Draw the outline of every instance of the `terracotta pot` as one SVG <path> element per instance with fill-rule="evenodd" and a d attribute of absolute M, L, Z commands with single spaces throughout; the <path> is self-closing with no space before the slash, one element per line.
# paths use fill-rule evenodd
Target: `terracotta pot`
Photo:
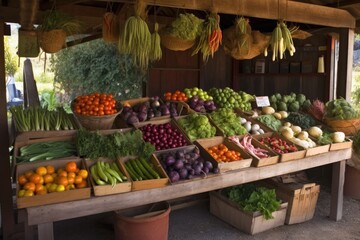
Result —
<path fill-rule="evenodd" d="M 122 239 L 131 240 L 168 240 L 169 215 L 171 210 L 170 205 L 166 202 L 157 203 L 143 206 L 142 207 L 125 211 L 116 212 L 114 227 L 115 233 L 115 239 L 122 240 Z"/>
<path fill-rule="evenodd" d="M 348 165 L 346 165 L 345 179 L 344 186 L 344 195 L 352 198 L 360 200 L 360 170 Z"/>

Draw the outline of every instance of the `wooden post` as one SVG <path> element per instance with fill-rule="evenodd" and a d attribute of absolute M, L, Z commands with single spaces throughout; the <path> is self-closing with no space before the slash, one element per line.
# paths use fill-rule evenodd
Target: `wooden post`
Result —
<path fill-rule="evenodd" d="M 342 216 L 343 204 L 343 190 L 344 184 L 346 160 L 334 163 L 333 163 L 332 167 L 333 167 L 331 190 L 331 199 L 330 214 L 330 218 L 333 220 L 337 221 L 341 220 Z"/>
<path fill-rule="evenodd" d="M 0 179 L 2 183 L 0 186 L 0 191 L 1 215 L 3 238 L 4 240 L 9 238 L 14 233 L 15 225 L 14 212 L 12 198 L 12 192 L 11 183 L 9 151 L 8 147 L 9 139 L 7 112 L 6 88 L 5 73 L 4 43 L 4 23 L 3 19 L 0 19 L 0 80 L 2 87 L 0 87 L 0 135 L 4 139 L 3 144 L 0 144 Z"/>

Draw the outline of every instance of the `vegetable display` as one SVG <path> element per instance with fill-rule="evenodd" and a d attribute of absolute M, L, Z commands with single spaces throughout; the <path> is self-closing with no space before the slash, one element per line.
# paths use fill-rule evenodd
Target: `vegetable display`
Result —
<path fill-rule="evenodd" d="M 209 114 L 210 117 L 217 126 L 219 128 L 223 131 L 224 135 L 224 136 L 243 135 L 247 133 L 247 131 L 244 126 L 243 126 L 239 120 L 238 116 L 234 113 L 232 109 L 222 108 L 221 108 Z"/>
<path fill-rule="evenodd" d="M 162 150 L 166 149 L 179 147 L 187 145 L 187 142 L 185 138 L 177 128 L 173 126 L 169 123 L 164 123 L 166 124 L 148 124 L 140 128 L 144 141 L 148 142 L 154 145 L 156 150 Z"/>
<path fill-rule="evenodd" d="M 248 152 L 254 156 L 261 159 L 262 158 L 266 158 L 270 156 L 268 151 L 267 150 L 262 148 L 256 147 L 252 144 L 252 137 L 248 135 L 246 135 L 240 140 L 238 136 L 233 136 L 228 138 L 229 140 L 233 142 L 244 150 Z"/>
<path fill-rule="evenodd" d="M 118 183 L 124 182 L 128 180 L 126 176 L 121 172 L 119 168 L 115 162 L 111 162 L 111 163 L 98 160 L 97 162 L 90 167 L 90 172 L 91 176 L 97 185 L 102 185 L 111 184 L 113 188 L 117 182 Z"/>
<path fill-rule="evenodd" d="M 232 89 L 228 87 L 227 87 L 223 89 L 217 88 L 211 88 L 208 93 L 212 96 L 217 107 L 222 108 L 238 108 L 244 111 L 248 111 L 251 110 L 251 103 L 254 99 L 255 98 L 251 95 L 241 91 L 240 92 L 236 92 Z"/>
<path fill-rule="evenodd" d="M 313 126 L 317 125 L 317 122 L 309 115 L 296 112 L 291 112 L 287 118 L 287 122 L 288 121 L 294 125 L 296 125 L 302 128 L 303 129 L 307 129 Z"/>
<path fill-rule="evenodd" d="M 73 111 L 78 114 L 85 115 L 100 116 L 113 114 L 119 111 L 116 108 L 116 100 L 114 99 L 112 94 L 98 93 L 91 93 L 93 94 L 84 95 L 76 97 L 73 103 Z"/>
<path fill-rule="evenodd" d="M 40 166 L 33 170 L 30 170 L 18 176 L 17 180 L 20 188 L 17 194 L 18 197 L 29 197 L 33 196 L 38 195 L 50 194 L 54 192 L 60 192 L 88 187 L 87 179 L 88 177 L 88 173 L 86 169 L 79 167 L 75 161 L 69 161 L 61 168 L 55 169 L 54 165 L 44 165 Z"/>
<path fill-rule="evenodd" d="M 185 132 L 191 141 L 193 141 L 199 138 L 207 138 L 215 136 L 216 132 L 216 128 L 210 124 L 208 117 L 204 115 L 195 113 L 192 113 L 184 117 L 178 119 L 177 121 L 180 126 Z"/>
<path fill-rule="evenodd" d="M 287 126 L 281 128 L 280 131 L 283 136 L 290 141 L 304 148 L 305 149 L 309 148 L 316 147 L 316 143 L 310 138 L 309 139 L 309 134 L 307 131 L 303 131 L 300 126 L 292 125 L 291 127 L 287 127 Z M 312 129 L 312 133 L 314 133 L 315 129 Z"/>
<path fill-rule="evenodd" d="M 359 115 L 349 102 L 347 102 L 344 98 L 340 98 L 327 102 L 325 105 L 325 112 L 324 117 L 334 119 L 343 120 L 347 120 L 355 118 L 357 118 Z"/>
<path fill-rule="evenodd" d="M 62 158 L 76 155 L 76 148 L 72 142 L 68 141 L 50 141 L 48 142 L 42 142 L 29 144 L 24 146 L 19 149 L 19 155 L 16 160 L 19 162 L 31 162 L 41 160 L 49 160 L 58 158 Z"/>
<path fill-rule="evenodd" d="M 208 100 L 213 100 L 213 97 L 208 94 L 208 92 L 202 89 L 197 87 L 192 87 L 194 88 L 186 88 L 184 89 L 184 93 L 185 93 L 187 98 L 189 99 L 194 96 L 196 96 L 200 99 L 205 101 Z"/>
<path fill-rule="evenodd" d="M 227 197 L 232 201 L 238 204 L 242 207 L 244 211 L 253 212 L 260 211 L 264 217 L 264 218 L 268 220 L 273 218 L 272 213 L 277 210 L 280 206 L 281 201 L 277 200 L 276 196 L 275 189 L 269 189 L 262 187 L 257 187 L 252 184 L 245 184 L 243 185 L 234 186 L 227 190 Z"/>
<path fill-rule="evenodd" d="M 152 164 L 151 164 L 146 160 L 143 158 L 137 158 L 135 159 L 130 159 L 125 162 L 125 167 L 130 176 L 133 181 L 137 181 L 155 179 L 159 179 L 160 175 L 157 173 Z"/>
<path fill-rule="evenodd" d="M 178 90 L 176 90 L 176 91 L 172 93 L 173 92 L 166 92 L 164 95 L 165 102 L 166 101 L 182 101 L 187 102 L 188 100 L 188 99 L 185 93 Z"/>
<path fill-rule="evenodd" d="M 206 149 L 209 154 L 218 162 L 229 162 L 242 160 L 243 158 L 240 153 L 240 152 L 233 150 L 228 149 L 228 147 L 223 144 L 218 144 L 220 145 L 213 146 Z"/>
<path fill-rule="evenodd" d="M 76 139 L 76 144 L 78 151 L 79 156 L 86 157 L 92 159 L 98 159 L 99 157 L 103 157 L 115 160 L 119 157 L 135 155 L 141 157 L 147 158 L 155 152 L 155 147 L 150 143 L 143 141 L 142 137 L 142 133 L 140 130 L 136 130 L 127 132 L 116 132 L 112 134 L 106 135 L 102 135 L 97 132 L 92 132 L 84 129 L 80 129 L 77 134 Z"/>
<path fill-rule="evenodd" d="M 290 93 L 289 95 L 281 95 L 280 93 L 276 93 L 276 94 L 271 95 L 269 99 L 271 105 L 275 110 L 276 111 L 283 111 L 296 112 L 302 109 L 307 109 L 311 104 L 311 102 L 308 98 L 307 100 L 305 95 L 301 94 Z"/>
<path fill-rule="evenodd" d="M 21 106 L 14 106 L 9 109 L 11 113 L 15 123 L 15 127 L 18 132 L 35 131 L 44 131 L 65 130 L 69 130 L 76 129 L 77 125 L 74 120 L 72 115 L 66 113 L 64 109 L 59 107 L 54 111 L 50 111 L 44 108 L 38 107 L 30 107 L 25 109 Z"/>
<path fill-rule="evenodd" d="M 210 172 L 215 173 L 219 173 L 219 168 L 213 166 L 213 164 L 209 161 L 204 160 L 200 155 L 199 149 L 195 147 L 192 150 L 188 149 L 182 149 L 165 153 L 160 154 L 158 157 L 161 164 L 167 173 L 171 182 L 177 182 L 181 180 L 187 179 L 191 179 L 197 176 L 206 176 Z"/>
<path fill-rule="evenodd" d="M 203 113 L 210 112 L 211 112 L 217 109 L 213 100 L 203 100 L 196 96 L 197 95 L 193 96 L 189 99 L 188 103 L 191 109 L 195 110 L 194 111 Z"/>
<path fill-rule="evenodd" d="M 275 131 L 278 131 L 279 129 L 282 125 L 281 121 L 276 118 L 272 115 L 261 115 L 256 118 L 256 120 L 257 120 L 265 125 Z"/>
<path fill-rule="evenodd" d="M 259 139 L 259 141 L 260 143 L 265 145 L 272 149 L 274 151 L 280 154 L 288 153 L 290 152 L 294 152 L 298 151 L 298 149 L 295 145 L 291 143 L 286 143 L 288 142 L 284 140 L 275 136 L 270 136 L 272 137 L 263 137 Z"/>

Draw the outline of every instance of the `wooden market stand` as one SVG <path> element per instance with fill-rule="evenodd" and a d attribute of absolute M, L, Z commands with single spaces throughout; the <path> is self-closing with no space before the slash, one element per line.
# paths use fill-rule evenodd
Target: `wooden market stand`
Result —
<path fill-rule="evenodd" d="M 343 188 L 346 159 L 350 158 L 352 149 L 343 149 L 301 159 L 258 168 L 250 168 L 221 174 L 217 176 L 189 182 L 170 185 L 162 188 L 139 191 L 99 197 L 91 197 L 90 199 L 75 201 L 71 203 L 60 203 L 26 208 L 26 221 L 29 226 L 37 225 L 39 239 L 53 239 L 53 222 L 110 211 L 128 208 L 154 202 L 162 201 L 205 192 L 230 186 L 259 180 L 293 172 L 331 164 L 333 167 L 330 218 L 336 221 L 342 219 Z M 355 18 L 347 11 L 340 9 L 291 1 L 277 0 L 188 0 L 144 0 L 146 4 L 167 7 L 200 10 L 216 9 L 220 13 L 249 16 L 266 19 L 279 19 L 279 13 L 274 10 L 278 4 L 283 8 L 288 4 L 287 21 L 338 28 L 336 32 L 340 37 L 340 52 L 338 65 L 337 96 L 342 96 L 346 98 L 350 97 L 352 52 L 354 29 L 356 25 Z M 5 144 L 1 144 L 0 149 L 1 209 L 3 238 L 8 239 L 15 234 L 15 210 L 13 206 L 8 144 L 9 139 L 6 100 L 6 88 L 2 87 L 0 91 L 0 135 L 4 138 Z M 6 22 L 19 22 L 18 11 L 11 8 L 0 7 L 0 35 L 5 36 Z M 4 47 L 0 48 L 0 78 L 5 86 L 5 78 Z M 5 46 L 3 36 L 0 41 L 0 45 Z M 242 6 L 237 9 L 233 6 Z M 124 2 L 119 0 L 111 2 Z M 130 3 L 135 1 L 125 1 Z"/>

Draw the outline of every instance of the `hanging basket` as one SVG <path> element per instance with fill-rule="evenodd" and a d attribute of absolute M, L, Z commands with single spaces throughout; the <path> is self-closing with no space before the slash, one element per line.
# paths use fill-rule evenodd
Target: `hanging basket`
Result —
<path fill-rule="evenodd" d="M 116 14 L 110 12 L 106 12 L 103 17 L 102 32 L 102 37 L 105 42 L 113 43 L 117 43 L 119 40 L 120 32 L 120 28 L 118 19 Z"/>
<path fill-rule="evenodd" d="M 195 40 L 186 40 L 161 32 L 160 31 L 161 43 L 164 47 L 165 47 L 170 50 L 177 51 L 184 51 L 189 49 L 195 44 Z"/>
<path fill-rule="evenodd" d="M 356 118 L 347 120 L 340 120 L 325 118 L 325 122 L 331 129 L 335 131 L 339 131 L 343 132 L 348 136 L 355 135 L 356 132 L 360 130 L 360 118 Z"/>
<path fill-rule="evenodd" d="M 61 50 L 63 47 L 65 43 L 66 36 L 66 32 L 64 30 L 60 29 L 55 29 L 57 30 L 45 31 L 47 32 L 39 31 L 38 34 L 38 38 L 39 44 L 42 50 L 47 53 L 55 53 Z"/>

